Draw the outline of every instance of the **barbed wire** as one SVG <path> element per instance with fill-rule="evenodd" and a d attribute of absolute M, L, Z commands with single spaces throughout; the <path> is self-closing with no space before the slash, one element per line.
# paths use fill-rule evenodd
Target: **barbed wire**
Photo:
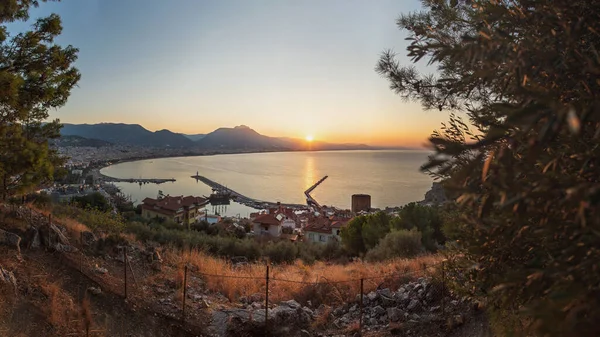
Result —
<path fill-rule="evenodd" d="M 346 280 L 318 281 L 304 281 L 285 279 L 274 277 L 269 277 L 269 281 L 275 281 L 308 285 L 313 285 L 315 286 L 320 285 L 333 284 L 350 283 L 371 280 L 397 277 L 398 278 L 409 276 L 437 267 L 444 262 L 439 262 L 427 266 L 419 270 L 415 270 L 408 272 L 396 272 L 367 277 L 344 279 Z M 212 274 L 195 271 L 191 273 L 194 274 L 207 277 L 222 278 L 245 279 L 258 280 L 266 280 L 266 275 L 263 277 L 219 274 Z"/>

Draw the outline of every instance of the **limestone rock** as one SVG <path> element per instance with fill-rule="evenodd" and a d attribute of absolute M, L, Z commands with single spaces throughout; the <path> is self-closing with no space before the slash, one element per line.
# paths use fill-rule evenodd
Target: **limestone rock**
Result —
<path fill-rule="evenodd" d="M 96 296 L 102 294 L 102 292 L 100 288 L 98 287 L 90 287 L 86 290 Z"/>
<path fill-rule="evenodd" d="M 97 242 L 97 239 L 93 232 L 87 231 L 82 231 L 81 234 L 82 244 L 85 246 L 91 247 L 92 246 Z"/>
<path fill-rule="evenodd" d="M 15 290 L 17 286 L 17 282 L 13 272 L 9 271 L 5 269 L 0 266 L 0 280 L 1 282 L 11 284 Z"/>
<path fill-rule="evenodd" d="M 0 244 L 3 244 L 8 246 L 14 248 L 20 253 L 20 247 L 21 237 L 16 234 L 8 232 L 4 230 L 0 229 Z"/>

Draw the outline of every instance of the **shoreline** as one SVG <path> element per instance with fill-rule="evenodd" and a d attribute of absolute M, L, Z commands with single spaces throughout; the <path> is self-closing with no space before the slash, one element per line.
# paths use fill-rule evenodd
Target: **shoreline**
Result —
<path fill-rule="evenodd" d="M 100 174 L 112 179 L 130 179 L 128 178 L 123 178 L 111 177 L 101 173 L 100 170 L 101 170 L 107 167 L 124 163 L 140 161 L 157 159 L 182 158 L 208 156 L 229 155 L 251 154 L 274 153 L 310 152 L 342 152 L 365 151 L 396 151 L 427 152 L 427 150 L 414 148 L 408 149 L 401 148 L 395 149 L 350 149 L 346 150 L 342 149 L 338 150 L 285 150 L 263 151 L 238 152 L 224 153 L 208 153 L 184 155 L 161 155 L 139 158 L 134 157 L 132 158 L 112 160 L 107 160 L 111 164 L 104 164 L 99 167 L 94 166 L 90 169 L 97 169 Z"/>

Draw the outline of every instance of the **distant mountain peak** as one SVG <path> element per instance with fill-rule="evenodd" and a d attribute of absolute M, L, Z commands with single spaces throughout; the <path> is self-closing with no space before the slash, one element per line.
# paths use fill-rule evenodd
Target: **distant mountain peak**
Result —
<path fill-rule="evenodd" d="M 234 129 L 246 129 L 251 130 L 251 128 L 245 125 L 238 125 L 240 126 L 235 126 Z"/>

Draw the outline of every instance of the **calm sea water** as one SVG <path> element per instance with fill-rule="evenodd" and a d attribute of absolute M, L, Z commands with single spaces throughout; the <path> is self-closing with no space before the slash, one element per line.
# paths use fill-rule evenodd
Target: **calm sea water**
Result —
<path fill-rule="evenodd" d="M 305 204 L 304 191 L 325 175 L 330 176 L 310 194 L 322 205 L 331 205 L 341 208 L 350 209 L 352 194 L 371 194 L 372 207 L 400 206 L 413 201 L 422 200 L 426 191 L 431 187 L 432 179 L 419 171 L 419 167 L 427 160 L 428 151 L 410 151 L 390 150 L 388 151 L 342 151 L 263 153 L 171 158 L 144 160 L 113 165 L 105 168 L 100 172 L 109 176 L 123 178 L 175 178 L 176 182 L 160 184 L 144 184 L 118 183 L 124 193 L 131 195 L 133 200 L 139 202 L 146 197 L 155 198 L 160 190 L 166 195 L 209 195 L 211 191 L 209 187 L 190 177 L 198 173 L 249 197 L 266 201 Z M 247 216 L 253 210 L 242 205 L 234 204 L 220 210 L 222 214 Z"/>

